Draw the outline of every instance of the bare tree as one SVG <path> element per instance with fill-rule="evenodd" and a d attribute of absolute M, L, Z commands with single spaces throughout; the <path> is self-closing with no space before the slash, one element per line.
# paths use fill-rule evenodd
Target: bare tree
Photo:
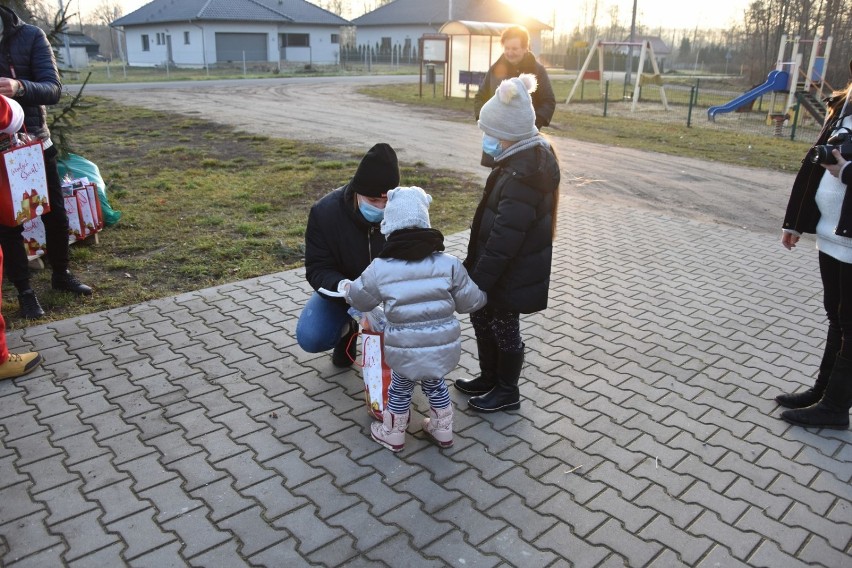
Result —
<path fill-rule="evenodd" d="M 113 0 L 102 0 L 92 11 L 90 16 L 91 22 L 108 26 L 113 21 L 124 15 L 119 1 Z"/>

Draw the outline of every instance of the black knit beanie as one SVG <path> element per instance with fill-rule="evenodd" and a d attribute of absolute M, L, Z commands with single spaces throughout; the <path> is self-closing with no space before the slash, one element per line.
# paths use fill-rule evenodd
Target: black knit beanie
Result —
<path fill-rule="evenodd" d="M 371 148 L 362 159 L 350 184 L 356 193 L 369 197 L 379 197 L 398 186 L 400 181 L 399 167 L 396 154 L 392 147 L 385 143 L 378 143 Z"/>

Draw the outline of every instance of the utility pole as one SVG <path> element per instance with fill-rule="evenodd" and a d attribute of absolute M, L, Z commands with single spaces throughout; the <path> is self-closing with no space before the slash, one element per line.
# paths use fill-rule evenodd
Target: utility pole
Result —
<path fill-rule="evenodd" d="M 68 35 L 67 25 L 65 21 L 64 14 L 63 0 L 58 0 L 60 13 L 63 17 L 63 24 L 62 31 L 64 39 L 64 46 L 66 54 L 66 65 L 73 70 L 74 66 L 71 58 L 70 45 Z"/>
<path fill-rule="evenodd" d="M 626 75 L 625 82 L 629 84 L 632 82 L 633 43 L 635 42 L 636 15 L 637 11 L 637 0 L 633 0 L 633 6 L 631 28 L 628 51 Z M 637 71 L 641 73 L 642 69 Z"/>

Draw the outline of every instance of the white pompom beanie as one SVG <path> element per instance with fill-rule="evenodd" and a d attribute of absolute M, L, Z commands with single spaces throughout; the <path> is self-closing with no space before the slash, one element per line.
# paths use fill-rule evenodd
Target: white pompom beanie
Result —
<path fill-rule="evenodd" d="M 518 141 L 530 138 L 539 133 L 535 125 L 535 112 L 530 94 L 537 89 L 537 80 L 535 74 L 522 74 L 518 77 L 504 80 L 497 88 L 493 97 L 484 104 L 480 111 L 479 127 L 484 133 L 500 140 L 511 141 Z"/>
<path fill-rule="evenodd" d="M 429 205 L 433 198 L 419 187 L 413 186 L 411 187 L 398 187 L 387 192 L 387 203 L 384 210 L 384 215 L 380 227 L 381 233 L 386 236 L 400 229 L 421 228 L 427 229 L 431 228 L 429 214 Z"/>

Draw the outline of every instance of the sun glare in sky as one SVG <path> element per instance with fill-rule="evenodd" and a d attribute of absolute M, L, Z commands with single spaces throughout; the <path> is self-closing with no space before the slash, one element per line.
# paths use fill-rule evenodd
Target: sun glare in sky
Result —
<path fill-rule="evenodd" d="M 749 0 L 715 0 L 714 2 L 674 3 L 670 0 L 636 0 L 637 10 L 637 25 L 644 26 L 647 30 L 668 29 L 689 29 L 697 27 L 707 29 L 730 28 L 732 24 L 738 24 L 742 22 L 744 11 L 748 8 Z M 555 23 L 557 30 L 572 30 L 579 26 L 581 28 L 591 24 L 595 5 L 597 5 L 597 19 L 595 23 L 598 28 L 611 26 L 614 14 L 616 20 L 623 26 L 630 27 L 634 0 L 502 0 L 546 24 Z"/>

